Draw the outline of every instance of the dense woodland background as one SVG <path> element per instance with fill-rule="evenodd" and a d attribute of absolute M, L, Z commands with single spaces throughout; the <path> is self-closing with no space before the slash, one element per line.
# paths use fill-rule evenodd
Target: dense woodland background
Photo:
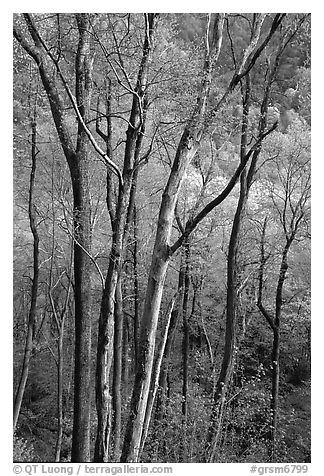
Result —
<path fill-rule="evenodd" d="M 14 419 L 14 461 L 243 462 L 310 462 L 310 133 L 310 16 L 306 14 L 124 14 L 21 14 L 14 16 Z"/>

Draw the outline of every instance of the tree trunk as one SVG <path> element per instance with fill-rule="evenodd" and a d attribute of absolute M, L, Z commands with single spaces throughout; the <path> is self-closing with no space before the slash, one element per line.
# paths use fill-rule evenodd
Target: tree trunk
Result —
<path fill-rule="evenodd" d="M 280 349 L 280 338 L 281 316 L 283 301 L 282 296 L 284 283 L 285 281 L 288 268 L 288 254 L 294 237 L 291 237 L 286 240 L 286 244 L 282 252 L 281 262 L 276 292 L 275 317 L 273 324 L 273 341 L 271 359 L 272 357 L 272 388 L 270 408 L 271 412 L 271 439 L 270 456 L 271 462 L 276 462 L 277 456 L 276 446 L 277 442 L 278 410 L 279 385 L 280 383 L 280 367 L 279 363 Z"/>
<path fill-rule="evenodd" d="M 16 428 L 29 373 L 30 360 L 32 355 L 33 345 L 33 339 L 36 320 L 39 273 L 39 239 L 36 221 L 36 211 L 34 201 L 34 195 L 35 179 L 37 159 L 37 148 L 36 144 L 37 136 L 36 114 L 31 121 L 31 126 L 32 136 L 31 141 L 32 145 L 31 148 L 32 166 L 30 175 L 29 196 L 29 221 L 30 227 L 33 237 L 33 273 L 31 295 L 31 300 L 27 325 L 27 332 L 25 346 L 24 356 L 20 379 L 15 398 L 13 413 L 13 431 Z"/>
<path fill-rule="evenodd" d="M 220 435 L 223 417 L 226 394 L 232 375 L 234 364 L 236 336 L 236 294 L 235 271 L 237 243 L 242 211 L 243 202 L 239 201 L 239 205 L 237 209 L 233 224 L 228 253 L 227 270 L 226 323 L 224 352 L 220 374 L 217 381 L 213 399 L 213 408 L 211 418 L 211 423 L 209 427 L 205 457 L 205 461 L 210 463 L 214 462 Z"/>
<path fill-rule="evenodd" d="M 57 390 L 57 401 L 58 423 L 57 436 L 56 440 L 55 451 L 55 462 L 60 462 L 60 457 L 62 444 L 63 432 L 63 374 L 64 354 L 63 348 L 64 326 L 64 316 L 61 322 L 61 326 L 58 343 L 58 360 L 57 364 L 58 369 Z"/>
<path fill-rule="evenodd" d="M 245 169 L 241 172 L 240 181 L 240 194 L 233 222 L 228 250 L 227 267 L 227 284 L 226 307 L 226 323 L 224 353 L 219 377 L 216 386 L 213 399 L 213 406 L 210 426 L 209 426 L 205 456 L 207 462 L 214 462 L 217 447 L 221 431 L 226 393 L 232 376 L 235 356 L 236 334 L 237 300 L 236 265 L 236 258 L 238 246 L 240 230 L 249 191 L 247 180 L 247 173 Z M 243 111 L 241 135 L 241 162 L 243 162 L 246 152 L 248 138 L 247 134 L 249 109 L 250 103 L 250 92 L 249 75 L 246 76 L 246 89 L 244 94 L 242 90 L 243 102 Z"/>
<path fill-rule="evenodd" d="M 64 338 L 66 314 L 69 308 L 70 294 L 72 286 L 71 279 L 71 275 L 73 260 L 73 247 L 71 242 L 71 254 L 68 275 L 68 279 L 69 281 L 64 304 L 61 314 L 59 319 L 55 307 L 50 288 L 49 295 L 53 314 L 54 314 L 55 321 L 58 333 L 57 352 L 58 353 L 57 360 L 57 404 L 58 422 L 57 435 L 55 449 L 55 462 L 60 462 L 61 451 L 63 438 L 63 401 L 64 381 L 63 377 L 64 363 Z M 52 275 L 55 245 L 54 236 L 54 222 L 55 218 L 54 207 L 53 208 L 53 232 L 52 255 L 50 278 L 50 285 L 52 285 Z"/>
<path fill-rule="evenodd" d="M 78 167 L 71 170 L 74 200 L 74 262 L 75 326 L 75 351 L 74 374 L 74 411 L 72 445 L 72 462 L 81 462 L 90 461 L 90 413 L 91 393 L 89 389 L 91 385 L 90 378 L 91 356 L 91 261 L 88 255 L 91 249 L 90 204 L 88 174 L 87 152 L 80 152 L 77 157 Z"/>
<path fill-rule="evenodd" d="M 110 372 L 113 355 L 114 327 L 114 317 L 115 295 L 118 278 L 121 270 L 128 232 L 127 227 L 127 220 L 134 170 L 134 158 L 138 149 L 138 137 L 141 130 L 140 121 L 141 121 L 139 99 L 134 96 L 129 128 L 128 126 L 124 159 L 123 176 L 123 185 L 120 186 L 115 217 L 113 223 L 112 249 L 110 255 L 109 267 L 105 283 L 102 299 L 99 323 L 97 357 L 96 386 L 96 395 L 98 419 L 98 424 L 95 457 L 96 462 L 107 461 L 110 432 L 111 416 L 111 399 L 109 387 Z"/>
<path fill-rule="evenodd" d="M 271 401 L 270 405 L 271 417 L 271 429 L 270 434 L 271 436 L 270 457 L 271 462 L 276 462 L 276 450 L 277 434 L 278 412 L 279 383 L 280 371 L 279 363 L 280 343 L 280 329 L 276 327 L 273 331 L 273 341 L 271 358 L 272 360 L 272 382 Z"/>
<path fill-rule="evenodd" d="M 41 79 L 48 98 L 53 118 L 60 141 L 70 169 L 73 190 L 74 238 L 75 318 L 74 419 L 72 441 L 72 461 L 77 462 L 90 461 L 90 366 L 91 330 L 91 267 L 88 255 L 91 250 L 90 207 L 87 148 L 88 138 L 80 119 L 86 124 L 88 117 L 92 86 L 91 76 L 90 45 L 90 14 L 76 14 L 79 36 L 75 65 L 76 81 L 76 104 L 56 61 L 39 34 L 36 24 L 30 14 L 23 14 L 29 32 L 33 42 L 28 41 L 24 35 L 15 27 L 14 32 L 15 37 L 28 54 L 33 58 L 38 66 Z M 66 106 L 57 83 L 57 75 L 53 73 L 53 66 L 57 68 L 60 77 L 69 96 L 77 110 L 79 119 L 76 148 L 70 129 L 70 125 L 66 110 Z"/>
<path fill-rule="evenodd" d="M 147 436 L 151 418 L 152 411 L 159 383 L 159 379 L 162 361 L 164 354 L 170 323 L 172 313 L 176 296 L 174 296 L 171 301 L 168 307 L 167 314 L 166 322 L 161 342 L 156 358 L 153 371 L 152 382 L 147 405 L 146 410 L 142 436 L 139 454 L 139 458 L 141 456 L 145 443 Z"/>
<path fill-rule="evenodd" d="M 168 181 L 162 196 L 154 247 L 148 281 L 141 326 L 139 357 L 137 365 L 129 419 L 127 424 L 121 460 L 123 462 L 137 462 L 142 434 L 149 391 L 152 371 L 156 333 L 163 288 L 170 257 L 170 248 L 169 244 L 177 199 L 183 177 L 191 161 L 198 149 L 205 125 L 204 121 L 205 111 L 211 83 L 211 72 L 219 54 L 222 37 L 223 14 L 218 14 L 215 19 L 212 45 L 207 48 L 201 87 L 195 108 L 191 118 L 185 128 L 179 143 Z"/>
<path fill-rule="evenodd" d="M 129 385 L 130 361 L 129 363 L 130 355 L 129 351 L 130 339 L 130 332 L 129 328 L 130 326 L 126 315 L 123 320 L 123 337 L 122 342 L 123 346 L 122 357 L 122 378 L 125 400 L 125 402 L 128 402 L 129 390 Z"/>
<path fill-rule="evenodd" d="M 111 431 L 112 419 L 112 398 L 110 392 L 110 371 L 113 360 L 114 338 L 115 296 L 118 278 L 120 271 L 123 247 L 123 222 L 126 212 L 126 205 L 125 201 L 127 197 L 120 194 L 119 209 L 116 214 L 118 222 L 113 234 L 113 241 L 109 264 L 109 266 L 102 298 L 99 323 L 97 354 L 96 381 L 96 397 L 98 421 L 94 460 L 96 462 L 107 462 L 109 455 L 109 443 Z"/>
<path fill-rule="evenodd" d="M 146 100 L 147 90 L 148 70 L 152 48 L 152 41 L 156 18 L 156 14 L 149 14 L 145 16 L 146 21 L 145 26 L 146 36 L 144 41 L 142 58 L 138 73 L 136 86 L 131 109 L 129 124 L 126 134 L 126 141 L 123 170 L 123 185 L 120 185 L 115 217 L 113 224 L 113 239 L 108 272 L 103 293 L 99 323 L 96 380 L 96 394 L 98 422 L 97 436 L 95 450 L 95 462 L 107 461 L 111 421 L 111 399 L 109 386 L 113 349 L 114 321 L 114 302 L 118 276 L 121 271 L 124 249 L 124 243 L 127 238 L 127 219 L 132 182 L 138 155 L 142 144 L 143 131 L 148 104 Z"/>
<path fill-rule="evenodd" d="M 155 340 L 156 328 L 166 270 L 168 261 L 161 258 L 153 267 L 154 279 L 152 275 L 148 287 L 147 299 L 145 302 L 145 309 L 142 322 L 142 329 L 139 356 L 136 366 L 135 380 L 131 405 L 130 416 L 126 430 L 121 462 L 137 462 L 138 455 L 142 433 L 150 384 L 153 362 Z M 150 317 L 153 316 L 152 322 Z"/>
<path fill-rule="evenodd" d="M 294 212 L 290 224 L 291 235 L 286 235 L 286 243 L 281 256 L 281 261 L 278 280 L 277 282 L 274 317 L 263 305 L 263 289 L 264 271 L 266 262 L 265 251 L 265 239 L 267 219 L 264 220 L 261 236 L 259 275 L 259 284 L 257 305 L 261 313 L 265 317 L 273 332 L 273 339 L 271 357 L 272 381 L 270 411 L 270 435 L 269 458 L 271 462 L 276 462 L 277 458 L 277 438 L 278 416 L 278 405 L 280 378 L 280 367 L 279 363 L 280 353 L 280 337 L 281 317 L 283 302 L 282 294 L 288 268 L 288 253 L 295 237 L 300 219 L 294 224 L 295 217 Z M 284 228 L 286 225 L 286 216 L 283 220 Z M 301 209 L 301 218 L 304 212 Z M 289 200 L 287 195 L 286 200 Z"/>
<path fill-rule="evenodd" d="M 164 283 L 170 257 L 168 244 L 174 216 L 174 212 L 181 181 L 186 168 L 197 149 L 197 145 L 193 143 L 189 145 L 190 131 L 186 128 L 181 141 L 166 189 L 163 194 L 151 266 L 148 280 L 146 296 L 141 326 L 141 331 L 139 355 L 137 363 L 130 415 L 127 425 L 122 456 L 122 462 L 133 462 L 137 461 L 144 421 L 153 363 L 156 331 Z"/>
<path fill-rule="evenodd" d="M 155 413 L 155 417 L 158 422 L 161 422 L 165 416 L 165 409 L 167 394 L 167 384 L 172 351 L 175 334 L 181 312 L 181 304 L 183 301 L 184 273 L 184 264 L 182 258 L 180 265 L 178 280 L 177 297 L 176 302 L 171 314 L 171 318 L 167 338 L 161 369 L 159 379 L 159 387 L 157 397 L 157 401 Z"/>
<path fill-rule="evenodd" d="M 182 355 L 183 361 L 183 374 L 182 397 L 182 444 L 183 448 L 182 453 L 183 462 L 187 462 L 188 457 L 187 436 L 188 399 L 189 368 L 189 332 L 188 309 L 190 278 L 189 262 L 190 258 L 190 245 L 188 239 L 184 245 L 184 253 L 185 257 L 184 262 L 185 268 L 184 273 L 184 281 L 183 300 L 182 307 L 183 329 Z"/>
<path fill-rule="evenodd" d="M 112 404 L 113 402 L 113 423 L 114 445 L 113 462 L 119 462 L 121 439 L 121 388 L 122 366 L 123 333 L 123 306 L 122 299 L 121 274 L 119 274 L 116 290 L 115 317 L 114 344 L 114 358 L 113 381 L 112 395 L 113 397 Z"/>
<path fill-rule="evenodd" d="M 166 189 L 163 194 L 151 266 L 148 280 L 146 296 L 141 326 L 141 332 L 139 356 L 137 364 L 132 400 L 130 417 L 127 426 L 122 456 L 122 462 L 133 462 L 137 461 L 150 383 L 153 361 L 157 325 L 165 277 L 170 258 L 168 245 L 174 216 L 174 211 L 182 179 L 186 169 L 197 150 L 198 142 L 190 138 L 197 135 L 197 129 L 191 124 L 185 131 L 181 140 Z"/>
<path fill-rule="evenodd" d="M 153 439 L 157 442 L 156 447 L 157 455 L 160 454 L 160 450 L 164 451 L 164 454 L 167 454 L 166 439 L 161 439 L 156 433 L 157 429 L 161 435 L 166 431 L 167 425 L 167 404 L 170 398 L 170 367 L 172 356 L 172 350 L 178 324 L 182 309 L 185 268 L 185 265 L 182 253 L 178 278 L 177 297 L 171 313 L 170 320 L 163 357 L 161 364 L 157 393 L 154 419 L 155 417 L 156 424 L 153 425 Z M 160 449 L 162 445 L 164 449 Z"/>
<path fill-rule="evenodd" d="M 81 123 L 79 121 L 78 129 L 76 153 L 73 161 L 69 161 L 73 192 L 74 206 L 74 272 L 75 294 L 75 361 L 74 384 L 74 409 L 71 462 L 90 462 L 90 428 L 91 382 L 91 263 L 89 255 L 91 251 L 91 214 L 89 184 L 89 166 L 88 151 L 89 139 Z M 80 114 L 84 122 L 87 122 L 89 115 L 92 88 L 90 54 L 90 14 L 76 14 L 79 32 L 79 40 L 76 58 L 76 99 Z"/>
<path fill-rule="evenodd" d="M 243 102 L 243 109 L 240 151 L 241 164 L 243 164 L 248 154 L 252 151 L 252 156 L 250 165 L 247 171 L 245 168 L 241 173 L 240 180 L 240 195 L 232 227 L 229 245 L 227 264 L 227 285 L 226 318 L 225 345 L 224 352 L 220 374 L 215 389 L 211 423 L 208 433 L 207 444 L 205 455 L 206 461 L 213 462 L 216 454 L 216 449 L 221 431 L 224 406 L 227 388 L 229 384 L 233 371 L 236 342 L 237 285 L 236 280 L 236 255 L 238 247 L 240 230 L 245 211 L 245 207 L 248 199 L 249 193 L 253 180 L 264 137 L 270 133 L 277 127 L 276 122 L 266 133 L 267 117 L 270 91 L 278 64 L 278 59 L 282 51 L 279 46 L 276 58 L 270 72 L 265 84 L 264 93 L 260 109 L 260 115 L 258 127 L 258 140 L 256 141 L 254 149 L 247 153 L 250 98 L 251 97 L 249 72 L 245 77 L 245 88 L 243 88 L 243 83 L 241 83 L 241 90 Z"/>
<path fill-rule="evenodd" d="M 133 239 L 134 241 L 132 253 L 133 259 L 134 286 L 134 346 L 135 362 L 137 361 L 138 355 L 138 351 L 139 329 L 140 325 L 139 314 L 139 286 L 138 263 L 138 223 L 137 210 L 136 205 L 134 205 L 133 216 Z"/>
<path fill-rule="evenodd" d="M 114 324 L 114 302 L 118 276 L 121 271 L 125 243 L 127 238 L 128 231 L 126 230 L 128 223 L 127 219 L 133 176 L 139 152 L 141 148 L 146 111 L 148 106 L 146 99 L 148 71 L 149 66 L 155 20 L 155 14 L 146 15 L 147 22 L 146 27 L 146 37 L 144 42 L 142 60 L 139 68 L 136 87 L 136 95 L 134 93 L 128 129 L 127 128 L 123 172 L 123 185 L 120 185 L 115 217 L 113 224 L 113 236 L 109 267 L 105 283 L 102 300 L 99 323 L 96 378 L 96 393 L 98 424 L 95 451 L 95 462 L 108 461 L 109 440 L 111 429 L 111 417 L 110 372 L 113 354 Z"/>

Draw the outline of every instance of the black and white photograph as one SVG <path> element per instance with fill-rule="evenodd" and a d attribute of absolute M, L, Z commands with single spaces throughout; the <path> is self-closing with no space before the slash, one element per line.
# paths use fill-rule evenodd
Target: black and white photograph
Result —
<path fill-rule="evenodd" d="M 307 474 L 311 461 L 311 18 L 306 1 L 304 13 L 244 13 L 244 4 L 231 13 L 95 13 L 13 13 L 12 72 L 13 164 L 13 332 L 13 460 L 15 474 L 87 474 L 149 472 L 177 474 L 177 463 L 198 463 L 199 472 L 209 467 L 200 463 L 246 464 L 246 472 L 234 473 L 262 475 L 275 472 Z M 209 4 L 211 10 L 227 8 L 225 4 Z M 111 9 L 109 2 L 99 10 Z"/>

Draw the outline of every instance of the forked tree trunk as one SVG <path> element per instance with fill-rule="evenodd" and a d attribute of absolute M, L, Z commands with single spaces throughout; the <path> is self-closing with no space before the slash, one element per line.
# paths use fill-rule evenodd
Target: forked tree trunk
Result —
<path fill-rule="evenodd" d="M 102 298 L 99 323 L 97 354 L 96 381 L 96 399 L 98 420 L 97 429 L 97 434 L 94 458 L 95 462 L 107 462 L 109 457 L 109 445 L 112 426 L 112 397 L 110 387 L 110 371 L 113 360 L 114 340 L 115 298 L 115 296 L 122 259 L 123 245 L 123 225 L 126 214 L 128 197 L 121 192 L 116 217 L 118 227 L 113 230 L 113 243 L 110 257 L 109 266 Z"/>
<path fill-rule="evenodd" d="M 271 462 L 276 462 L 277 456 L 277 438 L 278 416 L 278 404 L 280 381 L 280 367 L 279 363 L 280 353 L 280 338 L 281 316 L 283 302 L 282 293 L 288 267 L 288 254 L 292 243 L 294 239 L 295 231 L 291 236 L 287 238 L 286 244 L 282 252 L 280 270 L 277 284 L 275 310 L 274 316 L 263 306 L 263 281 L 264 270 L 266 262 L 265 251 L 265 237 L 267 220 L 265 220 L 263 225 L 261 237 L 261 251 L 259 271 L 259 285 L 257 305 L 262 314 L 266 319 L 272 330 L 273 336 L 271 359 L 271 369 L 272 379 L 270 409 L 270 433 L 269 458 Z"/>
<path fill-rule="evenodd" d="M 109 458 L 109 443 L 111 431 L 112 415 L 112 398 L 110 392 L 110 373 L 113 356 L 115 295 L 118 277 L 121 272 L 127 237 L 128 213 L 135 168 L 139 165 L 137 159 L 142 146 L 143 131 L 148 104 L 146 98 L 147 92 L 148 72 L 153 44 L 153 36 L 155 28 L 156 14 L 147 14 L 145 18 L 145 38 L 143 46 L 142 57 L 138 72 L 137 81 L 133 98 L 128 128 L 126 132 L 126 140 L 122 178 L 124 184 L 120 184 L 116 211 L 113 222 L 113 229 L 112 246 L 110 255 L 109 266 L 102 298 L 99 322 L 96 372 L 96 398 L 98 421 L 94 460 L 98 462 L 106 462 Z"/>
<path fill-rule="evenodd" d="M 163 194 L 151 267 L 148 282 L 141 327 L 140 347 L 136 370 L 130 415 L 127 425 L 122 456 L 122 462 L 137 462 L 141 439 L 150 384 L 153 362 L 156 331 L 165 277 L 170 258 L 168 245 L 174 216 L 174 210 L 182 178 L 191 158 L 195 155 L 198 143 L 190 138 L 196 136 L 197 129 L 188 127 L 185 131 L 181 140 L 167 187 Z"/>
<path fill-rule="evenodd" d="M 204 116 L 211 83 L 211 72 L 219 54 L 222 37 L 222 30 L 224 15 L 216 15 L 215 21 L 212 44 L 208 46 L 204 68 L 204 74 L 200 92 L 194 112 L 183 133 L 177 150 L 168 181 L 162 196 L 156 235 L 148 281 L 141 327 L 139 355 L 137 365 L 129 419 L 127 424 L 121 461 L 126 462 L 137 462 L 138 458 L 152 373 L 156 333 L 159 313 L 165 278 L 170 258 L 170 248 L 169 244 L 176 204 L 182 180 L 191 160 L 196 154 L 204 129 Z"/>

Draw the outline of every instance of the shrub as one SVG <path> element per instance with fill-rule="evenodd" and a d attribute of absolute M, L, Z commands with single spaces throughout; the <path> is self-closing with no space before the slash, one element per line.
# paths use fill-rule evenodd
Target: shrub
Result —
<path fill-rule="evenodd" d="M 35 456 L 34 449 L 31 443 L 27 442 L 28 441 L 20 437 L 15 434 L 14 436 L 13 443 L 13 462 L 30 462 L 35 460 Z"/>

